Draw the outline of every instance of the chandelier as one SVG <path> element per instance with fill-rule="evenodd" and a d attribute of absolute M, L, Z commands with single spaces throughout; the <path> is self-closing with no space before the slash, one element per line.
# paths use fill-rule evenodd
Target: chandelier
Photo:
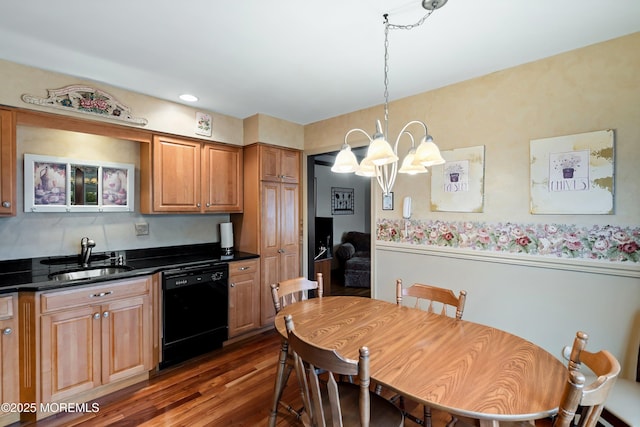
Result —
<path fill-rule="evenodd" d="M 429 12 L 416 23 L 411 25 L 398 25 L 389 23 L 388 14 L 383 15 L 385 28 L 384 57 L 384 129 L 378 119 L 376 123 L 376 132 L 371 136 L 363 130 L 358 128 L 351 129 L 345 134 L 344 142 L 330 171 L 337 173 L 354 173 L 360 176 L 375 177 L 385 196 L 391 192 L 398 172 L 412 175 L 428 172 L 428 167 L 445 163 L 424 122 L 417 120 L 411 121 L 404 125 L 397 137 L 393 146 L 388 142 L 389 95 L 388 88 L 389 81 L 388 76 L 389 43 L 388 39 L 389 29 L 405 29 L 409 30 L 420 25 L 437 9 L 446 4 L 447 0 L 423 0 L 422 6 Z M 369 145 L 366 157 L 359 164 L 347 141 L 352 133 L 360 133 L 366 136 L 369 141 Z M 398 144 L 404 135 L 411 141 L 411 147 L 398 170 Z M 414 135 L 407 130 L 416 126 L 424 135 L 416 148 Z"/>

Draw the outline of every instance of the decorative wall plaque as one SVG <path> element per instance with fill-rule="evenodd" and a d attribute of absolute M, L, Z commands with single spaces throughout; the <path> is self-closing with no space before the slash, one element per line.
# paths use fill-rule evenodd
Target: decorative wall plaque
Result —
<path fill-rule="evenodd" d="M 533 140 L 530 141 L 530 171 L 531 183 L 530 192 L 531 214 L 614 214 L 614 131 L 609 129 L 598 131 Z"/>
<path fill-rule="evenodd" d="M 132 117 L 130 108 L 119 102 L 116 98 L 104 91 L 91 87 L 80 85 L 72 85 L 58 89 L 48 89 L 48 98 L 42 98 L 26 94 L 22 95 L 22 100 L 27 103 L 64 110 L 88 114 L 131 123 L 144 126 L 148 123 L 148 119 Z"/>

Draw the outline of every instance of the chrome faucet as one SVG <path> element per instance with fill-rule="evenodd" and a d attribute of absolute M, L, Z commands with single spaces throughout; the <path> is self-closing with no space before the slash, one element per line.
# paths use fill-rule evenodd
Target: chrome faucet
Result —
<path fill-rule="evenodd" d="M 96 246 L 95 242 L 87 237 L 83 237 L 81 240 L 81 263 L 84 268 L 88 267 L 89 265 L 92 249 Z"/>

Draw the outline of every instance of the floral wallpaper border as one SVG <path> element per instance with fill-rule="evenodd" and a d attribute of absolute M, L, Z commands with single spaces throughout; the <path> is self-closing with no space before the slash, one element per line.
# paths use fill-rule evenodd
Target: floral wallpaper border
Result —
<path fill-rule="evenodd" d="M 377 221 L 377 240 L 391 242 L 507 253 L 522 253 L 556 258 L 596 260 L 615 262 L 640 262 L 640 227 L 627 227 L 603 225 L 594 225 L 590 227 L 567 224 L 543 224 L 490 223 L 465 221 L 455 222 L 439 220 L 420 220 L 386 219 L 382 218 Z"/>

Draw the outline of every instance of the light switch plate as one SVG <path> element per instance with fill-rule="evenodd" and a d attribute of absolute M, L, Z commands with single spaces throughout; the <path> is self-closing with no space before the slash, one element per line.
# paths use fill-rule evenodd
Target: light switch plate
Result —
<path fill-rule="evenodd" d="M 136 223 L 135 226 L 136 235 L 139 236 L 144 235 L 148 235 L 149 233 L 149 228 L 148 223 Z"/>

